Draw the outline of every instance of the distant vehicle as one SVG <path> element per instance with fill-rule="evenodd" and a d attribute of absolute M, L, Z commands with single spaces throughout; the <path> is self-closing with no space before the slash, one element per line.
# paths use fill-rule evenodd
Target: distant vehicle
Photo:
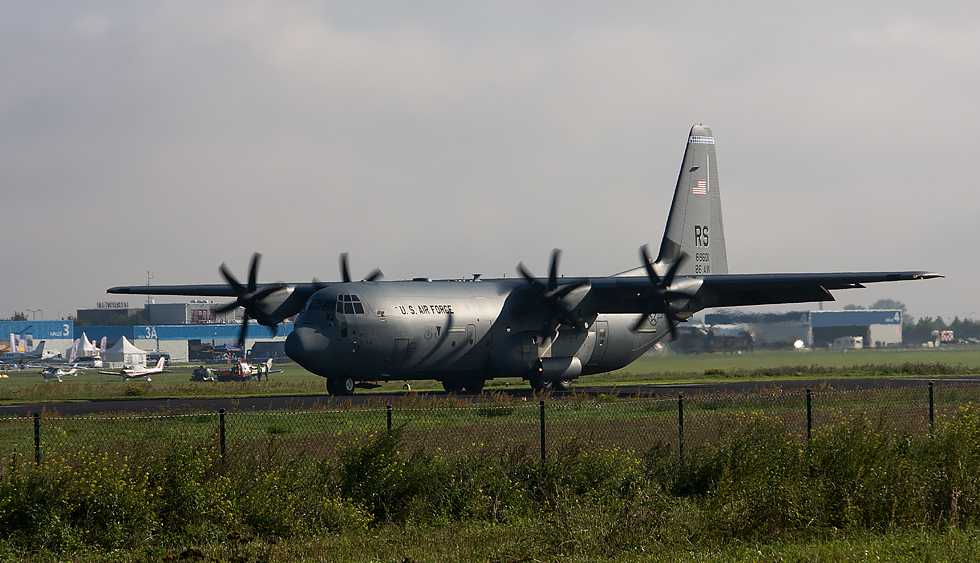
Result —
<path fill-rule="evenodd" d="M 863 337 L 859 336 L 843 336 L 835 339 L 831 346 L 835 349 L 862 349 L 864 346 Z"/>
<path fill-rule="evenodd" d="M 147 355 L 147 362 L 150 363 L 156 362 L 162 358 L 165 360 L 165 366 L 169 367 L 171 363 L 171 355 L 167 352 L 149 352 Z"/>
<path fill-rule="evenodd" d="M 154 368 L 147 368 L 139 365 L 127 367 L 117 371 L 101 371 L 98 373 L 105 375 L 114 375 L 122 377 L 124 382 L 130 379 L 146 377 L 146 381 L 152 381 L 149 375 L 165 372 L 164 366 L 165 362 L 165 358 L 160 358 Z"/>
<path fill-rule="evenodd" d="M 211 369 L 203 365 L 201 365 L 192 372 L 192 376 L 189 381 L 203 382 L 210 381 L 215 381 L 215 378 Z"/>
<path fill-rule="evenodd" d="M 268 380 L 268 374 L 281 372 L 284 370 L 271 370 L 273 359 L 269 358 L 266 362 L 259 364 L 250 364 L 244 361 L 233 364 L 227 369 L 215 369 L 211 371 L 217 381 L 245 381 L 253 379 L 260 380 L 262 375 L 265 374 Z"/>

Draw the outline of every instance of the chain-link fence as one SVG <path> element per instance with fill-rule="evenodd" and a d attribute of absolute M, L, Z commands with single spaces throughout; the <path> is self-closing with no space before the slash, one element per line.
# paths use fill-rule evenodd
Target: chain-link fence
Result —
<path fill-rule="evenodd" d="M 556 398 L 538 403 L 510 402 L 423 404 L 402 407 L 262 413 L 229 412 L 135 416 L 53 417 L 44 416 L 0 418 L 0 451 L 8 455 L 33 451 L 36 460 L 49 453 L 66 453 L 84 448 L 146 456 L 178 439 L 198 445 L 209 445 L 223 457 L 270 452 L 284 459 L 306 456 L 324 460 L 340 447 L 370 435 L 399 429 L 407 449 L 445 455 L 483 450 L 522 450 L 543 456 L 571 440 L 585 447 L 643 452 L 655 448 L 681 457 L 723 439 L 742 417 L 760 413 L 779 420 L 790 434 L 803 441 L 816 429 L 858 416 L 875 420 L 882 429 L 897 435 L 928 435 L 934 422 L 953 415 L 958 408 L 980 401 L 980 384 L 943 382 L 910 387 L 843 391 L 830 389 L 736 395 L 720 394 L 628 399 L 613 396 Z"/>

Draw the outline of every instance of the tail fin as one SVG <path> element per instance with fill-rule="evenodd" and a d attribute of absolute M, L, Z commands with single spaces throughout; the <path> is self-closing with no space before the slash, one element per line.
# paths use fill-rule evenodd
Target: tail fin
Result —
<path fill-rule="evenodd" d="M 41 341 L 39 345 L 33 350 L 32 354 L 37 356 L 39 358 L 43 356 L 43 352 L 45 344 L 45 341 Z"/>
<path fill-rule="evenodd" d="M 158 361 L 156 368 L 158 370 L 163 370 L 165 366 L 166 357 L 160 357 Z"/>
<path fill-rule="evenodd" d="M 728 269 L 713 132 L 703 125 L 695 125 L 691 129 L 666 226 L 665 232 L 657 262 L 663 264 L 672 263 L 684 252 L 689 258 L 682 264 L 677 273 L 683 275 L 726 274 Z"/>

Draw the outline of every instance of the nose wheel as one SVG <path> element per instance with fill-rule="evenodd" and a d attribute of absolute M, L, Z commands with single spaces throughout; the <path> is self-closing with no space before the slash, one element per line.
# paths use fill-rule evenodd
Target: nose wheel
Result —
<path fill-rule="evenodd" d="M 327 383 L 327 389 L 329 394 L 337 396 L 346 396 L 353 395 L 355 391 L 355 382 L 353 378 L 348 376 L 344 376 L 342 377 L 336 377 L 328 378 Z"/>

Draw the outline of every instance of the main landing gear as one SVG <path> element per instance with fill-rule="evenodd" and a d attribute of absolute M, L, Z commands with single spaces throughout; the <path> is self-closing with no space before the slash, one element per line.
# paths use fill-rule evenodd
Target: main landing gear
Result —
<path fill-rule="evenodd" d="M 444 389 L 448 393 L 460 394 L 464 391 L 470 394 L 479 394 L 483 391 L 485 384 L 485 379 L 478 377 L 472 378 L 460 378 L 449 380 L 443 380 Z"/>
<path fill-rule="evenodd" d="M 532 377 L 530 380 L 530 384 L 533 390 L 537 392 L 555 391 L 562 392 L 571 391 L 573 379 L 551 380 L 543 380 L 540 378 Z"/>
<path fill-rule="evenodd" d="M 340 396 L 346 396 L 353 395 L 355 391 L 355 385 L 356 383 L 352 377 L 346 376 L 342 376 L 340 377 L 332 377 L 327 379 L 327 390 L 331 395 Z"/>

